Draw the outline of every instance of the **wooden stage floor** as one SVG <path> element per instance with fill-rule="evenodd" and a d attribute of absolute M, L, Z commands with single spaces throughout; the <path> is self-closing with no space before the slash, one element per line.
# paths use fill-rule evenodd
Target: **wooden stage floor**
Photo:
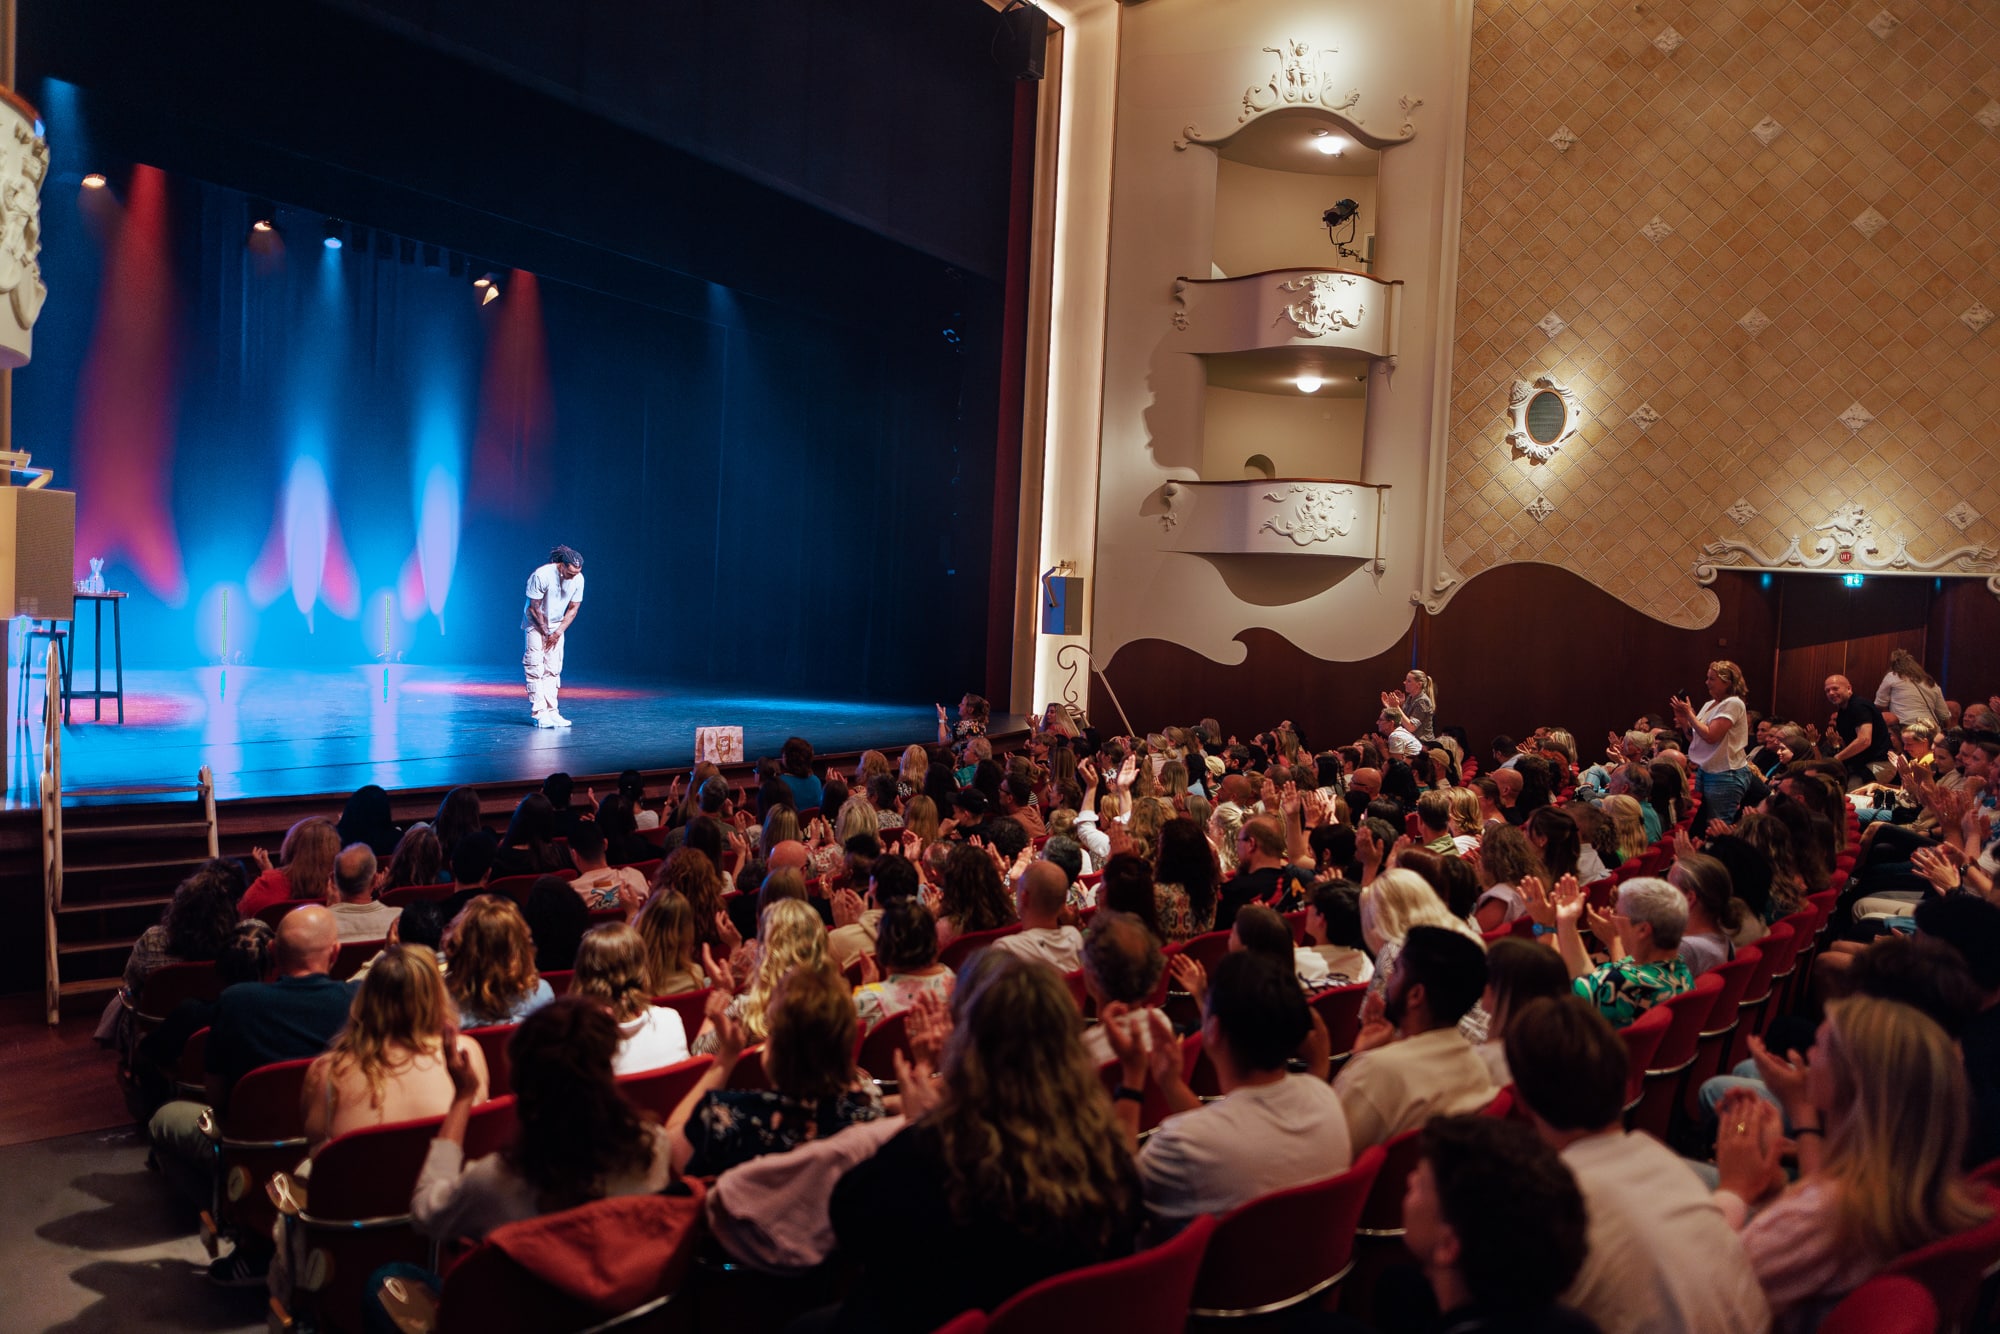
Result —
<path fill-rule="evenodd" d="M 787 736 L 805 735 L 818 751 L 833 752 L 935 738 L 936 715 L 930 702 L 885 703 L 757 695 L 639 680 L 576 676 L 566 680 L 560 698 L 571 729 L 540 730 L 531 725 L 519 670 L 480 670 L 380 665 L 319 671 L 237 667 L 175 671 L 127 671 L 124 725 L 107 702 L 103 721 L 92 721 L 92 703 L 75 704 L 63 741 L 64 787 L 71 795 L 91 786 L 192 783 L 201 764 L 212 766 L 220 799 L 347 793 L 371 781 L 389 789 L 532 780 L 560 770 L 582 775 L 683 766 L 692 763 L 695 728 L 714 724 L 743 728 L 746 758 L 775 754 Z M 36 805 L 40 727 L 17 723 L 9 747 L 4 810 Z M 31 685 L 30 713 L 39 716 L 41 689 Z M 9 717 L 20 716 L 9 671 Z"/>

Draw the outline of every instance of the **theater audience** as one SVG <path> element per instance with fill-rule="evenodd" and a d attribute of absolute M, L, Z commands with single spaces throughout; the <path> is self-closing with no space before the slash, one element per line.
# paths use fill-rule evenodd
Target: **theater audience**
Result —
<path fill-rule="evenodd" d="M 1335 879 L 1316 882 L 1306 908 L 1303 930 L 1305 943 L 1296 949 L 1295 967 L 1300 983 L 1312 988 L 1333 987 L 1370 982 L 1376 966 L 1366 950 L 1361 921 L 1361 890 L 1346 880 Z"/>
<path fill-rule="evenodd" d="M 435 885 L 446 866 L 440 842 L 430 825 L 421 822 L 412 826 L 397 843 L 388 865 L 382 875 L 380 888 L 384 890 Z"/>
<path fill-rule="evenodd" d="M 242 876 L 233 863 L 219 858 L 204 863 L 178 884 L 160 922 L 146 929 L 134 945 L 122 974 L 124 1006 L 115 1001 L 106 1013 L 109 1018 L 130 1014 L 129 1006 L 139 1001 L 146 979 L 163 966 L 175 963 L 207 962 L 218 958 L 238 921 L 236 902 L 242 891 Z M 110 1037 L 100 1024 L 100 1036 Z M 120 1050 L 127 1045 L 121 1036 Z M 129 1024 L 122 1031 L 129 1037 Z"/>
<path fill-rule="evenodd" d="M 994 947 L 1048 964 L 1064 974 L 1080 968 L 1083 941 L 1081 931 L 1060 921 L 1068 899 L 1068 880 L 1059 868 L 1044 860 L 1031 863 L 1016 881 L 1016 903 L 1021 929 L 994 942 Z"/>
<path fill-rule="evenodd" d="M 620 1041 L 613 1071 L 619 1075 L 639 1073 L 678 1063 L 689 1056 L 688 1042 L 681 1015 L 671 1007 L 651 1005 L 647 944 L 638 931 L 624 924 L 606 923 L 585 933 L 575 953 L 575 967 L 570 992 L 603 1005 L 619 1024 Z"/>
<path fill-rule="evenodd" d="M 713 1176 L 745 1161 L 832 1135 L 849 1124 L 881 1118 L 884 1108 L 872 1082 L 856 1068 L 857 1018 L 848 988 L 823 958 L 796 964 L 779 975 L 759 1016 L 766 1034 L 760 1058 L 769 1088 L 732 1090 L 728 1084 L 751 1034 L 725 1007 L 712 1003 L 715 1062 L 668 1119 L 667 1130 L 676 1171 L 689 1176 Z"/>
<path fill-rule="evenodd" d="M 1375 957 L 1375 968 L 1370 983 L 1372 996 L 1380 997 L 1386 989 L 1393 966 L 1407 932 L 1418 926 L 1432 926 L 1463 934 L 1483 948 L 1484 943 L 1476 929 L 1452 913 L 1426 881 L 1413 872 L 1397 868 L 1383 874 L 1361 894 L 1361 924 L 1366 945 Z"/>
<path fill-rule="evenodd" d="M 569 857 L 555 841 L 563 832 L 558 812 L 548 796 L 541 792 L 532 792 L 521 799 L 495 852 L 492 873 L 495 879 L 557 872 L 572 869 Z"/>
<path fill-rule="evenodd" d="M 1570 1169 L 1587 1204 L 1589 1245 L 1586 1259 L 1565 1299 L 1610 1334 L 1668 1334 L 1699 1330 L 1706 1334 L 1762 1334 L 1771 1317 L 1756 1274 L 1714 1197 L 1683 1160 L 1648 1135 L 1623 1129 L 1628 1067 L 1625 1046 L 1602 1016 L 1584 999 L 1566 996 L 1530 1000 L 1508 1023 L 1504 1046 L 1517 1097 L 1535 1129 Z"/>
<path fill-rule="evenodd" d="M 870 866 L 867 898 L 863 898 L 850 888 L 833 895 L 832 909 L 836 924 L 829 934 L 829 950 L 837 966 L 844 968 L 858 958 L 876 948 L 879 925 L 890 902 L 896 899 L 916 897 L 920 891 L 920 877 L 914 864 L 905 857 L 893 853 L 879 858 Z"/>
<path fill-rule="evenodd" d="M 1398 952 L 1383 999 L 1382 1017 L 1365 1024 L 1333 1087 L 1346 1113 L 1352 1147 L 1356 1153 L 1422 1124 L 1428 1117 L 1476 1110 L 1491 1101 L 1496 1091 L 1485 1063 L 1456 1027 L 1484 991 L 1487 964 L 1480 943 L 1445 927 L 1411 926 Z"/>
<path fill-rule="evenodd" d="M 1516 920 L 1526 913 L 1526 901 L 1519 887 L 1530 878 L 1546 881 L 1547 871 L 1543 861 L 1527 834 L 1510 825 L 1489 830 L 1479 849 L 1478 868 L 1481 890 L 1473 908 L 1472 919 L 1481 931 L 1493 931 Z M 1543 808 L 1530 817 L 1531 822 L 1551 808 Z"/>
<path fill-rule="evenodd" d="M 648 995 L 662 997 L 703 989 L 709 982 L 698 961 L 694 914 L 686 897 L 669 887 L 656 890 L 646 901 L 632 921 L 645 950 L 645 983 Z"/>
<path fill-rule="evenodd" d="M 1556 946 L 1572 976 L 1575 992 L 1589 1001 L 1615 1026 L 1623 1028 L 1655 1005 L 1692 989 L 1694 982 L 1678 951 L 1688 917 L 1688 902 L 1682 892 L 1664 880 L 1639 876 L 1620 884 L 1612 911 L 1601 915 L 1587 905 L 1582 888 L 1569 877 L 1550 896 L 1537 881 L 1528 884 L 1526 893 L 1540 926 L 1554 925 Z M 1603 964 L 1594 962 L 1578 928 L 1587 914 L 1592 933 L 1609 955 Z"/>
<path fill-rule="evenodd" d="M 962 844 L 952 847 L 939 880 L 940 902 L 937 928 L 940 947 L 947 946 L 962 935 L 992 930 L 1014 923 L 1017 915 L 994 857 L 983 848 Z"/>
<path fill-rule="evenodd" d="M 382 940 L 402 910 L 382 903 L 375 897 L 377 874 L 377 855 L 364 843 L 356 842 L 343 849 L 336 858 L 333 882 L 335 892 L 328 905 L 334 917 L 341 940 Z"/>
<path fill-rule="evenodd" d="M 307 1071 L 302 1099 L 305 1133 L 315 1153 L 328 1140 L 366 1127 L 443 1115 L 454 1101 L 454 1087 L 443 1050 L 448 1035 L 469 1067 L 475 1084 L 474 1103 L 485 1100 L 487 1065 L 478 1043 L 457 1033 L 452 1009 L 434 954 L 422 945 L 397 945 L 386 949 L 372 965 L 353 998 L 348 1020 L 328 1049 Z"/>
<path fill-rule="evenodd" d="M 698 946 L 709 948 L 726 958 L 727 948 L 721 924 L 726 918 L 723 880 L 713 861 L 706 853 L 684 846 L 666 857 L 654 875 L 651 886 L 654 895 L 666 889 L 679 893 L 688 903 Z"/>
<path fill-rule="evenodd" d="M 1200 823 L 1183 815 L 1162 824 L 1154 873 L 1156 912 L 1165 943 L 1179 943 L 1215 929 L 1220 875 L 1217 858 Z"/>
<path fill-rule="evenodd" d="M 1748 1092 L 1734 1092 L 1722 1105 L 1716 1159 L 1722 1182 L 1716 1199 L 1741 1231 L 1743 1244 L 1781 1332 L 1809 1330 L 1832 1305 L 1895 1257 L 1984 1221 L 1991 1213 L 1961 1175 L 1969 1101 L 1962 1061 L 1943 1030 L 1917 1010 L 1893 1001 L 1856 997 L 1830 1004 L 1809 1062 L 1782 1099 L 1798 1108 L 1790 1130 L 1799 1147 L 1801 1177 L 1789 1187 L 1781 1165 L 1783 1117 L 1778 1108 Z"/>
<path fill-rule="evenodd" d="M 854 990 L 854 1002 L 863 1032 L 894 1015 L 908 1010 L 927 994 L 947 1002 L 955 985 L 953 971 L 939 962 L 935 926 L 929 909 L 915 895 L 894 896 L 879 916 L 874 959 L 881 980 L 869 980 Z"/>
<path fill-rule="evenodd" d="M 816 970 L 828 964 L 827 931 L 819 914 L 801 898 L 788 897 L 772 901 L 760 914 L 760 935 L 754 963 L 741 991 L 729 965 L 722 964 L 711 970 L 711 982 L 724 994 L 711 998 L 711 1014 L 691 1047 L 696 1055 L 717 1052 L 720 1035 L 713 1014 L 718 1008 L 743 1028 L 746 1043 L 762 1041 L 766 1035 L 767 1011 L 777 984 L 797 966 Z"/>
<path fill-rule="evenodd" d="M 1142 1193 L 1154 1218 L 1174 1228 L 1202 1213 L 1222 1213 L 1258 1196 L 1339 1173 L 1351 1162 L 1347 1124 L 1340 1100 L 1326 1082 L 1330 1059 L 1326 1029 L 1307 1005 L 1288 966 L 1253 950 L 1225 954 L 1208 982 L 1201 1031 L 1203 1049 L 1214 1067 L 1223 1098 L 1205 1107 L 1185 1083 L 1180 1045 L 1160 1011 L 1147 1012 L 1148 1031 L 1111 1023 L 1106 1028 L 1120 1065 L 1121 1086 L 1114 1103 L 1127 1148 L 1136 1151 Z M 1140 1150 L 1138 1143 L 1140 1101 L 1127 1091 L 1142 1091 L 1150 1078 L 1172 1112 Z M 1287 1061 L 1311 1038 L 1306 1073 L 1290 1074 Z"/>
<path fill-rule="evenodd" d="M 445 794 L 431 823 L 431 827 L 438 840 L 443 867 L 452 867 L 460 841 L 473 832 L 482 830 L 481 801 L 475 789 L 468 787 L 455 787 Z"/>
<path fill-rule="evenodd" d="M 496 895 L 481 895 L 473 899 L 448 927 L 445 939 L 446 985 L 458 1012 L 459 1027 L 466 1028 L 517 1023 L 553 998 L 553 989 L 535 966 L 535 948 L 526 919 L 510 899 Z"/>
<path fill-rule="evenodd" d="M 1735 937 L 1741 930 L 1749 910 L 1733 896 L 1728 871 L 1717 859 L 1691 852 L 1679 853 L 1666 879 L 1687 897 L 1687 922 L 1678 949 L 1692 979 L 1735 957 Z"/>
<path fill-rule="evenodd" d="M 344 845 L 364 844 L 378 857 L 389 857 L 396 848 L 400 833 L 393 819 L 391 802 L 388 794 L 380 785 L 368 784 L 357 789 L 348 799 L 336 827 L 341 841 Z"/>
<path fill-rule="evenodd" d="M 1596 1325 L 1558 1301 L 1584 1261 L 1587 1247 L 1585 1205 L 1570 1173 L 1552 1151 L 1519 1123 L 1476 1116 L 1433 1117 L 1417 1140 L 1419 1157 L 1403 1197 L 1404 1242 L 1422 1269 L 1439 1315 L 1432 1328 L 1452 1334 L 1596 1334 Z"/>
<path fill-rule="evenodd" d="M 537 878 L 530 887 L 521 908 L 533 943 L 536 970 L 543 973 L 568 971 L 573 968 L 577 948 L 584 934 L 591 926 L 590 911 L 561 876 L 548 875 Z"/>
<path fill-rule="evenodd" d="M 990 1309 L 1041 1278 L 1131 1252 L 1143 1219 L 1139 1182 L 1090 1059 L 1079 1040 L 1080 1016 L 1063 983 L 1050 968 L 998 950 L 985 950 L 973 958 L 952 1001 L 954 1025 L 944 1048 L 941 1077 L 932 1081 L 928 1063 L 898 1063 L 907 1127 L 838 1181 L 829 1211 L 840 1252 L 857 1270 L 843 1306 L 800 1328 L 894 1334 L 929 1332 L 967 1308 Z M 1144 929 L 1131 922 L 1130 933 L 1145 941 Z"/>
<path fill-rule="evenodd" d="M 288 901 L 310 901 L 322 904 L 328 896 L 341 840 L 334 822 L 321 817 L 307 817 L 290 827 L 280 847 L 280 864 L 274 866 L 266 850 L 253 846 L 252 859 L 261 872 L 236 905 L 240 916 L 249 917 Z"/>

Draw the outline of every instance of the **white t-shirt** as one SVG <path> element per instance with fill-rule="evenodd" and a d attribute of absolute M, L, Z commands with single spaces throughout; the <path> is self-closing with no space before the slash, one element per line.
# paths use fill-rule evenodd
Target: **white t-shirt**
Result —
<path fill-rule="evenodd" d="M 1077 971 L 1081 966 L 1082 935 L 1076 927 L 1061 927 L 1024 929 L 996 940 L 993 946 L 1032 960 L 1048 963 L 1060 972 L 1067 973 Z"/>
<path fill-rule="evenodd" d="M 1691 736 L 1687 750 L 1688 758 L 1699 768 L 1708 772 L 1727 772 L 1742 768 L 1746 763 L 1745 755 L 1749 729 L 1745 707 L 1741 698 L 1733 695 L 1718 701 L 1711 700 L 1698 711 L 1696 719 L 1705 725 L 1719 717 L 1729 717 L 1731 725 L 1721 742 L 1705 742 L 1698 733 Z"/>
<path fill-rule="evenodd" d="M 1416 736 L 1403 727 L 1399 726 L 1391 731 L 1386 740 L 1387 748 L 1391 755 L 1408 758 L 1421 755 L 1424 748 Z"/>
<path fill-rule="evenodd" d="M 1352 1157 L 1345 1114 L 1330 1084 L 1305 1074 L 1290 1074 L 1275 1083 L 1238 1088 L 1216 1103 L 1167 1117 L 1141 1149 L 1137 1161 L 1144 1198 L 1153 1213 L 1168 1220 L 1221 1213 L 1257 1197 L 1338 1174 L 1348 1168 Z"/>
<path fill-rule="evenodd" d="M 331 906 L 330 910 L 335 919 L 338 938 L 344 942 L 352 940 L 380 940 L 386 938 L 390 926 L 400 917 L 401 908 L 388 906 L 376 900 L 361 904 L 342 902 Z"/>
<path fill-rule="evenodd" d="M 614 1075 L 624 1075 L 659 1069 L 689 1059 L 689 1050 L 683 1022 L 678 1012 L 670 1007 L 650 1005 L 639 1017 L 620 1024 L 621 1042 L 614 1060 Z"/>
<path fill-rule="evenodd" d="M 1698 1330 L 1706 1334 L 1762 1334 L 1770 1325 L 1770 1308 L 1742 1243 L 1708 1189 L 1683 1160 L 1643 1133 L 1620 1132 L 1581 1139 L 1560 1152 L 1585 1201 L 1589 1223 L 1587 1259 L 1563 1300 L 1596 1321 L 1605 1334 L 1665 1334 Z"/>
<path fill-rule="evenodd" d="M 533 619 L 526 608 L 540 603 L 545 620 L 551 629 L 560 624 L 570 607 L 583 599 L 585 576 L 580 572 L 572 579 L 562 579 L 555 564 L 549 563 L 536 568 L 527 579 L 523 616 L 520 627 L 523 631 L 535 628 Z"/>

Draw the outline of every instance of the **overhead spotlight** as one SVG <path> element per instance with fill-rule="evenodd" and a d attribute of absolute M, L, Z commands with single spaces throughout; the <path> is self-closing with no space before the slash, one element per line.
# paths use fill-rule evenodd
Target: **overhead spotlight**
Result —
<path fill-rule="evenodd" d="M 274 224 L 269 218 L 260 218 L 252 223 L 252 231 L 256 233 L 270 233 L 274 231 Z"/>
<path fill-rule="evenodd" d="M 1307 372 L 1297 376 L 1294 382 L 1296 386 L 1302 393 L 1309 394 L 1315 393 L 1324 385 L 1324 380 L 1318 373 Z"/>
<path fill-rule="evenodd" d="M 496 282 L 485 287 L 479 303 L 482 307 L 489 305 L 500 298 L 501 290 Z"/>
<path fill-rule="evenodd" d="M 1346 146 L 1345 140 L 1325 129 L 1315 130 L 1312 145 L 1317 152 L 1327 156 L 1338 156 L 1342 154 Z"/>
<path fill-rule="evenodd" d="M 487 272 L 474 279 L 472 285 L 479 289 L 491 289 L 495 284 L 495 277 L 491 272 Z"/>
<path fill-rule="evenodd" d="M 324 225 L 324 247 L 329 250 L 339 250 L 343 247 L 342 224 L 338 219 L 327 218 Z"/>
<path fill-rule="evenodd" d="M 82 188 L 92 190 L 101 190 L 107 186 L 107 178 L 101 173 L 90 173 L 83 177 L 81 183 Z"/>

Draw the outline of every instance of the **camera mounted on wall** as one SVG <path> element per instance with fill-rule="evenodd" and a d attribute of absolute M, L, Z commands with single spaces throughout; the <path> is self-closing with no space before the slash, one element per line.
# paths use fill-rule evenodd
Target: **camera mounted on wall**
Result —
<path fill-rule="evenodd" d="M 1358 224 L 1359 205 L 1353 198 L 1343 198 L 1322 213 L 1322 219 L 1327 228 L 1330 242 L 1335 245 L 1339 257 L 1365 262 L 1365 257 L 1352 248 Z M 1344 234 L 1339 234 L 1344 227 Z"/>

